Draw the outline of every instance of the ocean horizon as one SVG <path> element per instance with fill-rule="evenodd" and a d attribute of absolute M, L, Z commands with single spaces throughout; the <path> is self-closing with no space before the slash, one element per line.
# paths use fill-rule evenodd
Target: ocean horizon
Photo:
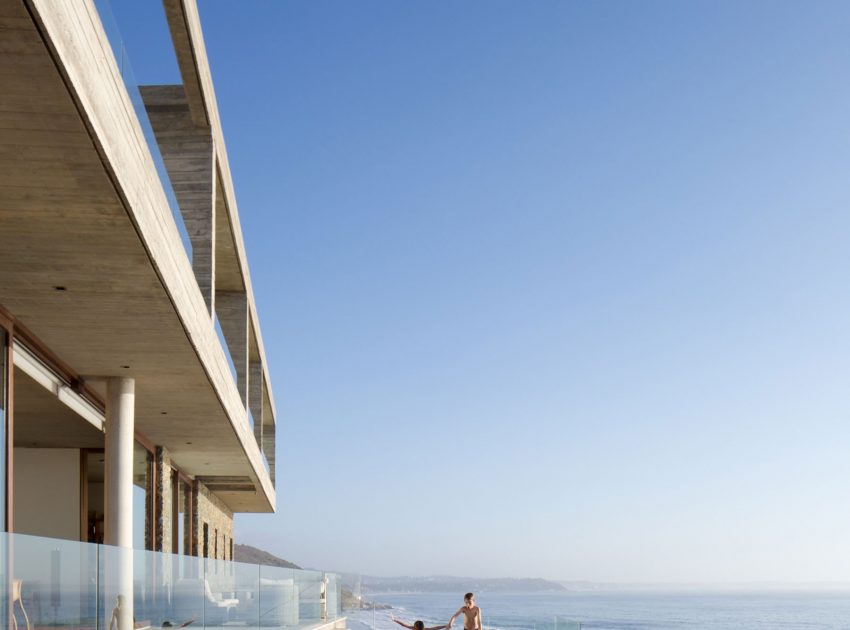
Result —
<path fill-rule="evenodd" d="M 615 591 L 611 590 L 534 593 L 508 593 L 486 592 L 475 593 L 482 611 L 485 630 L 572 630 L 578 628 L 598 630 L 665 630 L 734 628 L 740 630 L 791 629 L 810 630 L 837 630 L 850 628 L 850 589 L 838 590 L 682 591 Z M 348 618 L 364 629 L 389 630 L 399 628 L 392 622 L 391 615 L 410 623 L 420 618 L 427 626 L 442 625 L 462 604 L 462 593 L 364 593 L 363 599 L 393 606 L 388 610 L 346 611 Z M 454 628 L 462 630 L 462 620 L 456 620 Z"/>

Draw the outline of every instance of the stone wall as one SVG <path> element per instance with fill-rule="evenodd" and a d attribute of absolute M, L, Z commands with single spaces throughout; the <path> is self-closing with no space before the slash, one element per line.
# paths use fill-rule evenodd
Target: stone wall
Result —
<path fill-rule="evenodd" d="M 207 526 L 207 557 L 228 560 L 232 560 L 233 534 L 233 513 L 215 495 L 211 493 L 203 483 L 195 481 L 193 487 L 193 535 L 192 548 L 197 556 L 204 556 L 204 526 Z"/>
<path fill-rule="evenodd" d="M 173 529 L 172 516 L 172 501 L 177 499 L 173 496 L 171 459 L 167 449 L 161 446 L 157 446 L 155 451 L 154 462 L 156 473 L 155 503 L 154 544 L 153 549 L 157 551 L 172 552 L 173 548 L 172 533 Z"/>
<path fill-rule="evenodd" d="M 204 525 L 207 525 L 207 557 L 226 560 L 232 560 L 233 536 L 233 514 L 202 482 L 194 481 L 190 486 L 180 485 L 185 488 L 187 504 L 191 501 L 192 513 L 183 513 L 184 525 L 184 539 L 182 548 L 189 548 L 194 556 L 204 557 Z M 178 498 L 173 496 L 172 475 L 172 464 L 169 452 L 165 447 L 157 446 L 154 458 L 156 472 L 155 503 L 155 522 L 152 527 L 147 523 L 146 532 L 150 549 L 149 538 L 153 536 L 153 549 L 171 553 L 173 549 L 172 501 Z"/>

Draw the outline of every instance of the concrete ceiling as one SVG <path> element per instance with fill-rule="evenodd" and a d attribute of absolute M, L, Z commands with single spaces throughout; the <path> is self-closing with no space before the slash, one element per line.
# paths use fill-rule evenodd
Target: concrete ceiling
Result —
<path fill-rule="evenodd" d="M 59 400 L 56 396 L 19 369 L 15 369 L 14 378 L 14 445 L 18 447 L 59 448 L 103 448 L 104 444 L 103 432 L 78 415 Z"/>
<path fill-rule="evenodd" d="M 153 266 L 72 97 L 31 17 L 20 0 L 0 0 L 0 21 L 6 29 L 0 41 L 0 304 L 39 338 L 59 358 L 84 377 L 126 376 L 136 378 L 136 428 L 151 442 L 168 447 L 175 463 L 190 475 L 255 478 L 252 467 Z M 269 511 L 270 505 L 261 492 L 225 492 L 220 495 L 233 511 Z M 22 378 L 25 397 L 29 387 Z"/>

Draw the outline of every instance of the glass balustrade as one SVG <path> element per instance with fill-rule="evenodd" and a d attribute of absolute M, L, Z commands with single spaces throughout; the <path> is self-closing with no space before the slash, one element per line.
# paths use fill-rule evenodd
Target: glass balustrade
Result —
<path fill-rule="evenodd" d="M 18 628 L 66 628 L 94 630 L 116 628 L 287 628 L 303 630 L 335 627 L 342 618 L 342 581 L 337 574 L 209 559 L 16 534 L 0 534 L 0 586 L 11 594 L 7 603 L 0 597 L 0 613 L 10 603 Z"/>

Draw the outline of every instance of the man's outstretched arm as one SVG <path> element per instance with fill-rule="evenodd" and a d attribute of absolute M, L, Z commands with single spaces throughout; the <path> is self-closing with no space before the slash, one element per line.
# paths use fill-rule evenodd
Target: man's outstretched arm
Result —
<path fill-rule="evenodd" d="M 409 630 L 413 630 L 413 626 L 411 625 L 406 624 L 399 620 L 394 618 L 395 617 L 391 617 L 391 620 L 403 627 L 408 629 Z"/>

